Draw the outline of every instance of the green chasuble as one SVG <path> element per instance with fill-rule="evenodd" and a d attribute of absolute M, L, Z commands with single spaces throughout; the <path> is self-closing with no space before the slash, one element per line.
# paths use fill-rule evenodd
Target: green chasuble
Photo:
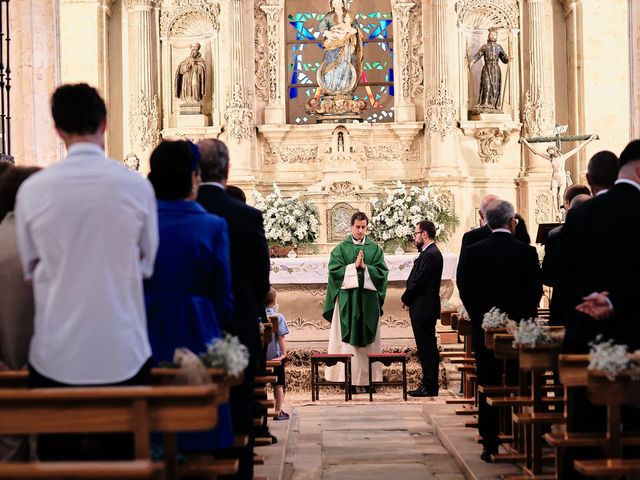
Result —
<path fill-rule="evenodd" d="M 352 237 L 349 236 L 332 250 L 328 267 L 329 273 L 323 316 L 326 320 L 331 321 L 333 316 L 337 297 L 339 307 L 342 341 L 356 347 L 363 347 L 374 342 L 379 319 L 381 315 L 386 292 L 388 271 L 382 249 L 366 236 L 364 245 L 357 245 L 353 243 Z M 355 262 L 359 250 L 364 250 L 364 260 L 371 280 L 377 291 L 363 288 L 365 279 L 364 270 L 357 269 L 358 283 L 358 288 L 341 289 L 345 275 L 346 267 Z"/>

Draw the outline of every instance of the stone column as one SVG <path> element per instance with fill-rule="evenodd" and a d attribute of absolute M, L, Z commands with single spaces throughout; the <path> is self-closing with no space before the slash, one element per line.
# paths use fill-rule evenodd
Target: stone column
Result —
<path fill-rule="evenodd" d="M 56 87 L 60 82 L 60 68 L 59 57 L 60 53 L 58 13 L 58 2 L 37 0 L 19 0 L 10 2 L 10 43 L 11 55 L 10 59 L 11 77 L 11 148 L 16 164 L 47 166 L 59 160 L 63 154 L 63 147 L 54 130 L 50 112 L 50 97 Z M 6 38 L 2 38 L 3 48 L 6 48 Z"/>
<path fill-rule="evenodd" d="M 159 119 L 157 90 L 158 86 L 158 75 L 156 66 L 158 65 L 157 42 L 157 19 L 156 10 L 159 6 L 159 0 L 126 0 L 128 15 L 129 47 L 129 83 L 130 87 L 129 122 L 129 142 L 133 153 L 137 155 L 140 160 L 142 173 L 146 173 L 148 169 L 148 156 L 159 140 L 158 118 Z"/>
<path fill-rule="evenodd" d="M 226 110 L 224 114 L 225 126 L 224 130 L 229 148 L 231 169 L 230 176 L 234 181 L 246 182 L 253 180 L 252 161 L 252 143 L 255 136 L 255 123 L 253 107 L 249 99 L 248 88 L 245 82 L 245 53 L 245 49 L 244 14 L 243 10 L 244 0 L 230 0 L 229 24 L 230 35 L 229 44 L 231 50 L 230 61 L 230 82 L 227 88 Z"/>
<path fill-rule="evenodd" d="M 285 64 L 284 55 L 284 50 L 281 45 L 284 34 L 283 4 L 282 0 L 267 0 L 267 4 L 260 6 L 260 9 L 265 13 L 267 21 L 268 95 L 268 104 L 265 108 L 265 123 L 282 124 L 286 123 L 286 112 L 284 102 L 286 92 L 282 72 Z"/>
<path fill-rule="evenodd" d="M 432 0 L 431 5 L 430 18 L 431 42 L 429 46 L 431 53 L 427 79 L 427 88 L 425 102 L 426 143 L 429 153 L 428 176 L 449 176 L 458 172 L 453 153 L 454 145 L 454 133 L 456 125 L 456 110 L 450 82 L 450 61 L 451 53 L 449 49 L 448 11 L 450 0 Z"/>
<path fill-rule="evenodd" d="M 410 10 L 415 6 L 415 2 L 399 0 L 393 0 L 394 38 L 394 49 L 396 53 L 394 57 L 395 89 L 395 108 L 396 122 L 412 122 L 416 121 L 415 105 L 412 101 L 411 96 L 410 67 L 410 33 L 409 28 Z"/>
<path fill-rule="evenodd" d="M 632 138 L 636 139 L 640 137 L 640 2 L 633 0 L 629 0 L 630 36 L 631 60 L 631 76 L 632 74 L 631 87 L 632 96 L 631 103 L 631 122 Z"/>
<path fill-rule="evenodd" d="M 529 76 L 528 89 L 526 86 L 525 103 L 523 116 L 526 136 L 539 136 L 551 134 L 554 124 L 554 112 L 552 79 L 550 76 L 553 69 L 553 62 L 551 54 L 547 47 L 550 38 L 545 29 L 544 0 L 525 0 L 528 8 L 527 24 L 529 59 Z M 527 152 L 527 169 L 531 171 L 544 172 L 551 174 L 550 166 L 547 161 Z"/>

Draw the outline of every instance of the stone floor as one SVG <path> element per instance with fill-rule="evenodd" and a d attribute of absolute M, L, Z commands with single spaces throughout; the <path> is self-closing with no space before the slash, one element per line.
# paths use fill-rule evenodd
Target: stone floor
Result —
<path fill-rule="evenodd" d="M 370 403 L 367 395 L 355 395 L 353 402 L 345 403 L 341 392 L 322 392 L 320 402 L 310 402 L 310 393 L 293 393 L 286 396 L 284 409 L 290 413 L 291 419 L 287 421 L 270 421 L 271 432 L 279 439 L 277 444 L 256 449 L 257 453 L 265 457 L 265 465 L 256 467 L 256 476 L 264 476 L 271 480 L 372 480 L 398 478 L 409 480 L 492 480 L 500 478 L 500 474 L 517 474 L 520 470 L 512 465 L 487 464 L 479 459 L 481 448 L 476 442 L 477 430 L 463 427 L 462 423 L 470 417 L 456 415 L 455 411 L 460 406 L 446 405 L 446 399 L 454 396 L 448 391 L 442 391 L 438 398 L 411 398 L 406 402 L 402 401 L 401 394 L 397 389 L 387 389 L 373 396 L 375 400 Z"/>

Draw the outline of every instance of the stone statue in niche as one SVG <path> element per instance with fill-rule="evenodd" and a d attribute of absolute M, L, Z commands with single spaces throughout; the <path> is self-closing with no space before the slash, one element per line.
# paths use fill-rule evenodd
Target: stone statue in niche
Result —
<path fill-rule="evenodd" d="M 178 66 L 175 75 L 175 96 L 183 101 L 180 108 L 182 114 L 201 114 L 201 107 L 200 103 L 204 97 L 205 89 L 206 65 L 204 60 L 200 52 L 201 45 L 193 42 L 190 46 L 191 50 L 190 55 L 181 62 Z"/>
<path fill-rule="evenodd" d="M 484 113 L 497 113 L 499 114 L 503 112 L 503 100 L 504 94 L 503 90 L 502 73 L 500 67 L 499 60 L 508 65 L 510 58 L 501 45 L 497 43 L 497 29 L 491 28 L 489 31 L 487 41 L 468 61 L 469 68 L 482 57 L 484 58 L 484 64 L 481 72 L 480 85 L 477 104 L 469 111 L 473 115 L 478 115 Z"/>
<path fill-rule="evenodd" d="M 317 81 L 320 88 L 320 96 L 311 98 L 305 106 L 306 112 L 318 115 L 318 121 L 347 121 L 359 118 L 359 114 L 365 109 L 366 105 L 362 100 L 355 101 L 353 96 L 362 72 L 363 54 L 362 36 L 354 15 L 349 9 L 350 0 L 331 0 L 330 5 L 331 9 L 319 23 L 318 28 L 324 50 L 323 60 L 317 74 Z"/>

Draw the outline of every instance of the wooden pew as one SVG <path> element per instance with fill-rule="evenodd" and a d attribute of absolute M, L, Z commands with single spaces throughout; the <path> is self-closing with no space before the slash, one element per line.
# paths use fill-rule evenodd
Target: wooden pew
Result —
<path fill-rule="evenodd" d="M 576 470 L 583 475 L 591 477 L 614 477 L 624 475 L 640 474 L 640 459 L 621 459 L 623 442 L 620 427 L 621 423 L 621 405 L 637 405 L 640 401 L 637 397 L 637 390 L 638 380 L 633 380 L 629 374 L 618 375 L 613 381 L 609 380 L 602 371 L 588 371 L 587 382 L 588 392 L 590 400 L 593 404 L 607 406 L 607 424 L 605 449 L 607 453 L 607 458 L 594 460 L 575 460 L 574 465 Z"/>
<path fill-rule="evenodd" d="M 163 464 L 150 462 L 150 432 L 161 432 L 165 434 L 166 468 L 167 479 L 178 479 L 179 470 L 175 458 L 175 432 L 198 431 L 214 428 L 217 422 L 217 405 L 228 396 L 228 385 L 219 384 L 207 386 L 59 388 L 49 389 L 0 389 L 0 435 L 31 435 L 53 433 L 132 433 L 134 437 L 134 462 L 44 462 L 20 464 L 0 464 L 0 478 L 156 478 Z M 208 472 L 218 474 L 234 473 L 237 469 L 237 460 L 214 462 L 201 467 Z"/>

